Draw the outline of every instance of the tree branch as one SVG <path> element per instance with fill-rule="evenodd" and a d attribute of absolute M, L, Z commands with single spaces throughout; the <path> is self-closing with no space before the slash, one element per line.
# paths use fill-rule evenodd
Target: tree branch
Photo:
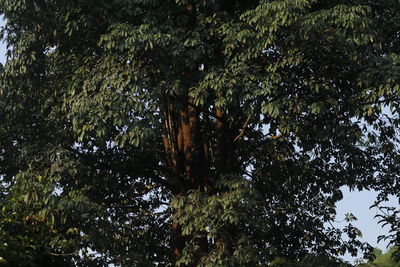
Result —
<path fill-rule="evenodd" d="M 239 135 L 235 137 L 236 138 L 232 141 L 234 142 L 238 140 L 244 136 L 245 130 L 252 116 L 250 115 L 249 115 L 246 120 L 240 131 Z"/>

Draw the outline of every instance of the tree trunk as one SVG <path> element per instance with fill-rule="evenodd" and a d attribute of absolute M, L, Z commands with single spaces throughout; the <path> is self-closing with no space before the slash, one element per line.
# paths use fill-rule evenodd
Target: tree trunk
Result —
<path fill-rule="evenodd" d="M 198 109 L 192 104 L 190 99 L 185 99 L 178 110 L 174 110 L 172 105 L 167 101 L 165 106 L 164 123 L 164 146 L 166 157 L 166 163 L 171 172 L 174 176 L 175 183 L 179 189 L 172 193 L 175 195 L 181 194 L 185 194 L 191 189 L 203 192 L 213 185 L 210 184 L 210 169 L 208 145 L 206 144 L 202 135 Z M 185 242 L 191 238 L 182 236 L 181 227 L 177 221 L 173 221 L 172 226 L 172 238 L 174 249 L 174 254 L 177 260 L 182 256 L 182 251 L 185 246 Z M 200 255 L 208 253 L 208 244 L 206 234 L 200 238 L 196 237 L 196 240 L 200 247 Z M 198 261 L 200 257 L 194 260 Z"/>

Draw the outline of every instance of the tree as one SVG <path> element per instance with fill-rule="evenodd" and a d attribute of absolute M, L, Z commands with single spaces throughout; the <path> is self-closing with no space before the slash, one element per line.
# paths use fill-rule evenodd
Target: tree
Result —
<path fill-rule="evenodd" d="M 374 250 L 375 259 L 373 260 L 368 261 L 368 263 L 361 264 L 356 266 L 365 267 L 372 267 L 376 266 L 383 267 L 396 267 L 400 266 L 400 262 L 396 261 L 393 257 L 396 252 L 397 250 L 398 252 L 398 248 L 394 247 L 393 247 L 383 254 L 381 250 L 377 249 Z"/>
<path fill-rule="evenodd" d="M 2 206 L 1 225 L 21 225 L 24 239 L 16 242 L 26 256 L 36 259 L 47 257 L 73 265 L 94 266 L 112 264 L 126 266 L 264 266 L 279 258 L 297 261 L 312 253 L 332 258 L 347 251 L 353 254 L 360 249 L 368 254 L 372 248 L 356 239 L 361 233 L 350 224 L 342 230 L 325 226 L 335 219 L 335 203 L 343 197 L 339 187 L 345 185 L 358 189 L 380 188 L 382 198 L 392 193 L 397 194 L 399 158 L 397 148 L 398 141 L 399 81 L 398 61 L 399 47 L 398 30 L 400 5 L 393 0 L 375 2 L 367 0 L 341 1 L 291 0 L 261 1 L 59 0 L 0 0 L 0 11 L 8 21 L 2 33 L 8 45 L 8 60 L 2 72 L 0 107 L 0 171 L 2 179 Z M 8 264 L 14 265 L 16 260 L 3 252 L 9 249 L 0 247 Z M 11 227 L 2 227 L 0 235 L 8 240 Z M 341 239 L 343 232 L 349 236 L 347 242 Z M 391 114 L 382 110 L 390 107 Z"/>
<path fill-rule="evenodd" d="M 353 265 L 344 262 L 343 260 L 333 259 L 327 256 L 321 255 L 306 255 L 302 260 L 295 262 L 282 258 L 278 258 L 268 265 L 268 266 L 273 267 L 323 267 L 327 266 L 334 267 L 352 267 Z"/>

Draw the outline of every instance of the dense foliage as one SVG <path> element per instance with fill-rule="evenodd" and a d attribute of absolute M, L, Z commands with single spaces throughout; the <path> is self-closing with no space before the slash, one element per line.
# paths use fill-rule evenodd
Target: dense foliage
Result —
<path fill-rule="evenodd" d="M 400 197 L 398 136 L 400 88 L 399 4 L 397 0 L 329 0 L 208 0 L 0 0 L 0 12 L 8 21 L 1 33 L 8 45 L 8 61 L 1 69 L 0 100 L 0 259 L 10 266 L 109 266 L 264 266 L 277 263 L 282 257 L 296 263 L 311 255 L 331 259 L 346 252 L 371 252 L 371 247 L 359 241 L 360 232 L 350 224 L 342 230 L 330 225 L 335 218 L 335 203 L 342 198 L 341 186 L 346 185 L 353 189 L 375 189 L 381 192 L 377 204 L 391 194 Z M 391 236 L 386 237 L 394 244 L 399 244 L 399 212 L 394 208 L 382 208 L 382 222 L 392 225 Z"/>
<path fill-rule="evenodd" d="M 366 263 L 360 264 L 356 266 L 363 267 L 399 267 L 400 265 L 400 260 L 396 257 L 396 253 L 398 253 L 399 248 L 397 247 L 393 247 L 384 253 L 383 254 L 381 250 L 377 249 L 374 250 L 374 254 L 375 258 L 372 260 L 370 260 Z"/>

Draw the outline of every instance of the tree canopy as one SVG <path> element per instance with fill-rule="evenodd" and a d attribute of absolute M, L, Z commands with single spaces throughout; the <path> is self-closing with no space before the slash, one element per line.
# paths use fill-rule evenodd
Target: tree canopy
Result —
<path fill-rule="evenodd" d="M 396 257 L 396 253 L 398 253 L 399 248 L 397 247 L 393 247 L 384 253 L 383 254 L 381 250 L 377 249 L 374 250 L 375 259 L 371 260 L 370 260 L 366 263 L 357 265 L 357 266 L 362 267 L 378 267 L 376 266 L 383 267 L 399 267 L 400 265 L 400 260 Z"/>
<path fill-rule="evenodd" d="M 0 101 L 0 260 L 11 266 L 180 266 L 270 266 L 283 258 L 297 263 L 311 255 L 331 259 L 348 252 L 354 255 L 360 250 L 367 256 L 372 253 L 372 247 L 358 240 L 362 233 L 350 223 L 342 230 L 332 226 L 335 216 L 335 203 L 343 198 L 340 188 L 344 185 L 356 190 L 373 189 L 380 191 L 376 206 L 390 195 L 400 196 L 399 162 L 400 58 L 399 34 L 400 24 L 400 5 L 397 0 L 257 0 L 96 0 L 0 0 L 0 13 L 7 19 L 1 35 L 8 45 L 7 63 L 1 67 Z M 382 207 L 381 221 L 391 226 L 390 236 L 385 237 L 393 244 L 400 244 L 399 210 L 394 207 Z"/>

